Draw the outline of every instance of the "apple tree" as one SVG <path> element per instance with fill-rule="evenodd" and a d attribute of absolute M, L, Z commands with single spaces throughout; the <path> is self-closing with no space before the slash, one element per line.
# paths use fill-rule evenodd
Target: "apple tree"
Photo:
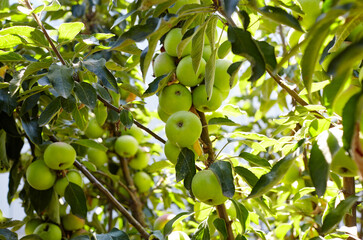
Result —
<path fill-rule="evenodd" d="M 7 199 L 0 199 L 2 207 L 17 199 L 21 201 L 25 217 L 0 215 L 0 239 L 79 239 L 239 239 L 363 239 L 362 179 L 363 175 L 362 85 L 363 73 L 363 3 L 359 0 L 114 0 L 18 0 L 0 0 L 0 170 L 10 178 L 8 186 L 1 185 L 1 191 L 7 191 Z"/>

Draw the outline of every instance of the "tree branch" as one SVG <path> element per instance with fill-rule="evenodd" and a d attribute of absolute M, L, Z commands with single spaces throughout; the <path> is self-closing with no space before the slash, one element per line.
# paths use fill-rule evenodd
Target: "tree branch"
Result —
<path fill-rule="evenodd" d="M 224 219 L 224 220 L 226 224 L 228 234 L 227 239 L 230 240 L 234 240 L 234 237 L 232 229 L 232 221 L 230 221 L 224 204 L 221 204 L 216 206 L 217 211 L 220 218 Z"/>

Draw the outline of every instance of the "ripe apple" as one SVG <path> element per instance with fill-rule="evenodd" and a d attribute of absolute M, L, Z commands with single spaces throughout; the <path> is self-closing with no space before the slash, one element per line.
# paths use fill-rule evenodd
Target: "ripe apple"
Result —
<path fill-rule="evenodd" d="M 85 131 L 85 135 L 89 138 L 100 138 L 104 134 L 104 130 L 98 123 L 96 118 L 91 118 L 88 123 L 87 127 Z"/>
<path fill-rule="evenodd" d="M 80 218 L 77 216 L 72 214 L 68 214 L 64 216 L 63 216 L 61 220 L 62 220 L 62 224 L 64 229 L 68 231 L 73 231 L 78 230 L 83 228 L 85 224 L 85 219 Z"/>
<path fill-rule="evenodd" d="M 209 114 L 206 114 L 206 121 L 208 124 L 208 130 L 210 134 L 214 134 L 218 132 L 217 131 L 222 127 L 219 125 L 209 125 L 209 120 L 213 118 L 224 118 L 224 115 L 222 113 L 218 112 L 213 112 Z"/>
<path fill-rule="evenodd" d="M 56 142 L 51 144 L 50 144 L 46 149 L 44 153 L 44 161 L 49 168 L 57 170 L 63 170 L 68 168 L 72 166 L 76 158 L 76 152 L 72 146 L 71 145 L 64 142 Z"/>
<path fill-rule="evenodd" d="M 161 105 L 158 105 L 157 112 L 160 119 L 161 120 L 164 122 L 166 122 L 170 115 L 171 114 L 168 114 L 162 110 L 163 109 L 159 106 Z"/>
<path fill-rule="evenodd" d="M 119 137 L 118 137 L 115 143 L 115 149 L 116 153 L 123 157 L 128 158 L 134 156 L 138 150 L 139 144 L 137 140 L 132 136 L 128 135 L 124 135 Z"/>
<path fill-rule="evenodd" d="M 175 113 L 170 116 L 166 123 L 165 129 L 166 135 L 169 141 L 181 147 L 186 147 L 190 146 L 196 142 L 200 136 L 202 129 L 202 125 L 199 118 L 193 113 L 185 111 L 180 111 Z"/>
<path fill-rule="evenodd" d="M 56 225 L 52 223 L 42 223 L 34 230 L 34 234 L 36 234 L 45 240 L 61 240 L 62 238 L 62 232 L 59 226 Z"/>
<path fill-rule="evenodd" d="M 65 177 L 58 179 L 54 185 L 54 189 L 57 193 L 58 195 L 63 196 L 64 196 L 65 190 L 69 183 L 70 182 L 74 183 L 81 187 L 83 187 L 83 182 L 81 174 L 77 171 L 75 170 L 72 170 L 68 171 Z"/>
<path fill-rule="evenodd" d="M 168 222 L 175 217 L 175 214 L 165 214 L 161 216 L 156 219 L 153 226 L 154 228 L 154 230 L 158 230 L 162 231 L 164 227 L 167 223 Z"/>
<path fill-rule="evenodd" d="M 344 177 L 353 177 L 358 175 L 358 170 L 357 166 L 355 162 L 346 152 L 344 148 L 341 148 L 333 157 L 330 167 L 331 167 L 332 172 Z"/>
<path fill-rule="evenodd" d="M 211 205 L 219 205 L 225 202 L 228 198 L 223 195 L 221 186 L 217 177 L 212 170 L 203 170 L 196 173 L 192 180 L 192 191 L 195 197 L 202 202 Z"/>
<path fill-rule="evenodd" d="M 217 110 L 221 105 L 223 101 L 223 96 L 220 90 L 215 87 L 213 87 L 212 97 L 208 100 L 207 96 L 206 87 L 203 83 L 193 90 L 192 94 L 193 104 L 196 109 L 202 112 L 212 112 Z"/>
<path fill-rule="evenodd" d="M 172 6 L 172 7 L 168 9 L 169 13 L 176 14 L 179 9 L 183 6 L 187 4 L 200 4 L 200 0 L 179 0 L 173 5 Z"/>
<path fill-rule="evenodd" d="M 38 218 L 35 218 L 28 220 L 25 226 L 25 234 L 28 235 L 33 234 L 35 229 L 42 223 L 42 220 Z"/>
<path fill-rule="evenodd" d="M 26 171 L 26 178 L 29 185 L 35 189 L 40 190 L 45 190 L 51 188 L 54 184 L 56 180 L 56 173 L 51 169 L 47 166 L 43 160 L 40 159 L 35 161 L 30 164 Z"/>
<path fill-rule="evenodd" d="M 144 193 L 147 192 L 151 188 L 153 184 L 153 180 L 152 179 L 146 172 L 141 171 L 136 173 L 135 174 L 133 178 L 134 182 L 134 183 L 140 193 Z"/>
<path fill-rule="evenodd" d="M 216 60 L 215 69 L 215 73 L 214 86 L 220 90 L 222 92 L 229 92 L 230 90 L 230 76 L 227 71 L 229 67 L 232 63 L 230 60 L 224 59 L 218 59 Z"/>
<path fill-rule="evenodd" d="M 148 165 L 150 157 L 149 153 L 144 151 L 140 146 L 136 154 L 129 162 L 129 166 L 134 169 L 136 170 L 140 170 L 146 168 Z"/>
<path fill-rule="evenodd" d="M 88 160 L 94 164 L 95 164 L 96 167 L 99 168 L 101 167 L 108 162 L 108 157 L 106 152 L 95 148 L 88 148 L 87 152 Z"/>
<path fill-rule="evenodd" d="M 189 236 L 185 233 L 181 231 L 175 231 L 173 232 L 169 235 L 167 239 L 170 240 L 190 240 Z"/>
<path fill-rule="evenodd" d="M 200 66 L 197 73 L 196 74 L 193 68 L 193 66 L 192 59 L 190 55 L 188 55 L 183 58 L 179 63 L 176 69 L 176 74 L 177 78 L 181 84 L 192 87 L 197 85 L 203 81 L 205 70 L 206 61 L 202 58 L 200 62 Z"/>
<path fill-rule="evenodd" d="M 121 134 L 124 135 L 130 135 L 134 137 L 139 143 L 142 143 L 144 139 L 144 135 L 142 130 L 138 127 L 136 125 L 132 125 L 130 129 L 126 128 L 123 125 L 121 128 Z"/>
<path fill-rule="evenodd" d="M 183 36 L 181 28 L 175 28 L 171 30 L 167 33 L 167 34 L 164 41 L 164 47 L 167 54 L 173 57 L 177 57 L 177 48 L 179 44 L 182 40 Z M 189 42 L 184 49 L 182 53 L 181 57 L 188 55 L 191 53 L 191 41 L 189 41 Z"/>
<path fill-rule="evenodd" d="M 189 90 L 184 86 L 180 84 L 172 84 L 172 85 L 165 87 L 161 92 L 159 96 L 159 103 L 160 107 L 164 112 L 168 114 L 172 114 L 178 111 L 188 111 L 190 108 L 192 104 L 192 96 Z"/>
<path fill-rule="evenodd" d="M 169 55 L 165 52 L 163 52 L 156 57 L 153 64 L 153 68 L 155 77 L 158 77 L 169 73 L 175 69 L 176 67 L 174 60 L 174 58 Z"/>

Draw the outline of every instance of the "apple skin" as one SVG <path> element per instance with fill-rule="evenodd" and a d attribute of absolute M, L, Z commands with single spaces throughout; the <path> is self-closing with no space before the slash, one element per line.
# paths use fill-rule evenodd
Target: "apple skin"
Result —
<path fill-rule="evenodd" d="M 89 148 L 87 151 L 88 160 L 94 164 L 95 164 L 96 167 L 99 168 L 103 166 L 108 162 L 108 158 L 107 153 L 101 150 L 94 148 Z"/>
<path fill-rule="evenodd" d="M 146 172 L 140 171 L 136 173 L 135 174 L 133 178 L 134 182 L 134 183 L 137 188 L 139 192 L 139 193 L 143 193 L 148 192 L 152 185 L 154 184 L 152 179 Z"/>
<path fill-rule="evenodd" d="M 161 105 L 158 105 L 157 112 L 160 119 L 161 120 L 164 122 L 166 122 L 170 115 L 171 114 L 168 114 L 162 110 L 163 109 L 159 106 Z"/>
<path fill-rule="evenodd" d="M 219 46 L 218 51 L 218 57 L 221 59 L 225 58 L 230 52 L 231 50 L 231 45 L 230 41 L 227 40 L 225 41 Z"/>
<path fill-rule="evenodd" d="M 165 52 L 163 52 L 156 57 L 153 64 L 153 68 L 155 77 L 158 77 L 169 73 L 175 69 L 176 69 L 176 64 L 175 66 L 174 58 L 169 55 Z"/>
<path fill-rule="evenodd" d="M 66 175 L 67 176 L 59 179 L 58 179 L 54 185 L 54 189 L 57 193 L 58 195 L 63 196 L 64 196 L 65 190 L 69 183 L 70 182 L 74 183 L 81 187 L 81 188 L 83 187 L 83 183 L 82 176 L 78 171 L 74 170 L 70 170 Z"/>
<path fill-rule="evenodd" d="M 221 105 L 223 101 L 223 96 L 221 92 L 217 88 L 213 87 L 213 90 L 211 98 L 208 101 L 207 96 L 206 87 L 204 84 L 200 85 L 194 89 L 192 94 L 193 104 L 196 109 L 202 112 L 212 112 L 217 110 Z"/>
<path fill-rule="evenodd" d="M 223 195 L 221 186 L 217 177 L 212 170 L 203 170 L 196 173 L 192 180 L 192 191 L 195 197 L 202 202 L 209 205 L 219 205 L 225 202 L 228 198 Z"/>
<path fill-rule="evenodd" d="M 344 148 L 341 148 L 333 157 L 330 167 L 332 171 L 333 172 L 343 177 L 354 177 L 358 175 L 358 168 L 354 160 L 347 154 L 346 153 Z"/>
<path fill-rule="evenodd" d="M 215 69 L 215 73 L 214 86 L 220 90 L 222 92 L 229 92 L 230 90 L 230 76 L 227 71 L 229 67 L 232 63 L 230 60 L 224 59 L 218 59 L 216 60 Z"/>
<path fill-rule="evenodd" d="M 134 169 L 137 170 L 141 170 L 147 167 L 149 162 L 150 157 L 149 153 L 144 151 L 140 146 L 136 154 L 129 162 L 129 166 Z"/>
<path fill-rule="evenodd" d="M 98 123 L 96 118 L 91 118 L 88 123 L 87 127 L 85 131 L 85 135 L 89 138 L 91 138 L 93 139 L 102 137 L 103 133 L 104 135 L 104 130 Z"/>
<path fill-rule="evenodd" d="M 166 123 L 165 128 L 166 135 L 169 141 L 181 147 L 186 147 L 190 146 L 196 142 L 200 136 L 202 129 L 202 125 L 199 118 L 193 113 L 185 111 L 180 111 L 175 113 L 170 116 Z"/>
<path fill-rule="evenodd" d="M 25 226 L 25 234 L 28 235 L 33 234 L 35 229 L 42 223 L 42 220 L 38 218 L 35 218 L 28 220 Z"/>
<path fill-rule="evenodd" d="M 197 73 L 196 74 L 193 68 L 193 66 L 192 59 L 190 55 L 188 55 L 183 58 L 179 63 L 176 70 L 176 75 L 179 82 L 185 86 L 189 86 L 192 87 L 197 85 L 202 82 L 204 77 L 205 71 L 205 67 L 206 63 L 204 59 L 202 58 L 200 62 L 200 66 Z"/>
<path fill-rule="evenodd" d="M 137 140 L 132 136 L 128 135 L 124 135 L 119 137 L 118 137 L 115 143 L 115 149 L 116 153 L 123 157 L 128 158 L 134 156 L 138 150 L 139 144 Z"/>
<path fill-rule="evenodd" d="M 68 168 L 72 166 L 76 158 L 76 152 L 74 148 L 69 144 L 62 142 L 56 142 L 51 144 L 50 144 L 46 149 L 44 153 L 44 161 L 49 168 L 57 170 L 63 170 Z"/>
<path fill-rule="evenodd" d="M 167 54 L 173 57 L 177 57 L 177 47 L 182 40 L 183 36 L 181 28 L 173 28 L 175 29 L 171 29 L 167 34 L 164 41 L 164 47 Z M 188 55 L 191 53 L 191 41 L 189 41 L 182 53 L 181 57 Z"/>
<path fill-rule="evenodd" d="M 169 235 L 167 239 L 170 240 L 190 240 L 189 236 L 185 233 L 181 231 L 175 231 L 173 232 Z"/>
<path fill-rule="evenodd" d="M 212 52 L 211 50 L 211 46 L 209 45 L 204 45 L 203 52 L 203 57 L 202 55 L 203 59 L 207 62 L 208 61 L 210 57 Z"/>
<path fill-rule="evenodd" d="M 144 135 L 142 130 L 135 125 L 132 125 L 130 129 L 126 128 L 123 125 L 121 128 L 121 134 L 124 135 L 130 135 L 134 137 L 139 143 L 142 143 L 144 139 Z"/>
<path fill-rule="evenodd" d="M 54 184 L 56 180 L 56 173 L 46 165 L 44 161 L 39 159 L 31 163 L 28 167 L 26 171 L 26 178 L 29 185 L 35 189 L 40 190 L 45 190 L 51 188 Z"/>
<path fill-rule="evenodd" d="M 183 6 L 187 4 L 200 4 L 200 0 L 179 0 L 173 5 L 172 6 L 172 7 L 168 9 L 169 13 L 176 14 L 179 9 Z"/>
<path fill-rule="evenodd" d="M 42 223 L 34 230 L 34 234 L 36 234 L 45 240 L 61 240 L 62 238 L 62 232 L 59 226 L 56 225 L 51 223 Z"/>
<path fill-rule="evenodd" d="M 162 231 L 165 226 L 167 223 L 168 222 L 176 216 L 175 214 L 165 214 L 161 216 L 156 219 L 153 225 L 154 229 L 154 230 L 158 230 Z"/>
<path fill-rule="evenodd" d="M 83 228 L 85 224 L 85 219 L 80 218 L 77 216 L 72 214 L 68 214 L 62 217 L 62 224 L 64 229 L 68 231 L 75 231 Z"/>
<path fill-rule="evenodd" d="M 175 165 L 176 165 L 179 154 L 181 150 L 179 147 L 168 140 L 167 140 L 165 144 L 164 145 L 164 153 L 167 159 Z"/>
<path fill-rule="evenodd" d="M 172 85 L 165 87 L 161 92 L 159 96 L 159 103 L 160 107 L 164 112 L 168 114 L 172 114 L 179 111 L 188 111 L 192 105 L 192 96 L 190 91 L 184 86 L 180 84 L 172 84 Z"/>

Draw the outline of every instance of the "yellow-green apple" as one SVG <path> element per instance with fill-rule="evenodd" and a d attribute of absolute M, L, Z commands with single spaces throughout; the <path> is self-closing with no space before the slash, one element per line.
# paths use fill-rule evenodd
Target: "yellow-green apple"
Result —
<path fill-rule="evenodd" d="M 194 107 L 198 110 L 202 112 L 212 112 L 217 110 L 221 105 L 223 101 L 223 97 L 222 93 L 218 88 L 214 87 L 213 86 L 212 96 L 208 99 L 206 90 L 206 86 L 203 84 L 201 84 L 193 90 L 192 95 L 192 99 Z"/>
<path fill-rule="evenodd" d="M 218 58 L 222 59 L 224 58 L 230 53 L 231 49 L 231 44 L 228 40 L 224 42 L 219 46 L 218 51 Z"/>
<path fill-rule="evenodd" d="M 330 166 L 332 171 L 337 174 L 344 177 L 353 177 L 358 175 L 358 168 L 354 160 L 348 155 L 343 147 L 333 156 L 333 158 Z"/>
<path fill-rule="evenodd" d="M 180 147 L 174 144 L 168 140 L 167 140 L 165 144 L 164 145 L 164 152 L 167 159 L 175 165 L 177 162 L 178 157 L 181 150 Z"/>
<path fill-rule="evenodd" d="M 128 158 L 129 158 L 135 155 L 138 150 L 139 144 L 138 142 L 133 136 L 129 135 L 125 135 L 118 137 L 115 143 L 115 149 L 116 153 L 123 157 Z"/>
<path fill-rule="evenodd" d="M 108 162 L 108 157 L 106 152 L 99 149 L 93 148 L 88 148 L 87 153 L 88 160 L 94 164 L 95 164 L 96 167 L 99 168 L 101 167 Z"/>
<path fill-rule="evenodd" d="M 204 45 L 203 52 L 203 56 L 202 54 L 203 59 L 207 62 L 208 61 L 210 57 L 212 52 L 211 50 L 211 46 L 209 45 Z"/>
<path fill-rule="evenodd" d="M 160 119 L 161 120 L 164 122 L 166 122 L 170 115 L 171 114 L 168 114 L 162 110 L 163 109 L 159 106 L 161 105 L 158 105 L 157 112 Z"/>
<path fill-rule="evenodd" d="M 199 138 L 202 131 L 202 125 L 199 118 L 193 113 L 186 111 L 180 111 L 171 115 L 168 119 L 166 123 L 165 128 L 166 135 L 169 141 L 181 147 L 187 147 L 193 145 Z"/>
<path fill-rule="evenodd" d="M 136 173 L 135 174 L 133 178 L 134 182 L 134 183 L 140 193 L 144 193 L 148 191 L 152 187 L 153 183 L 153 181 L 151 177 L 145 172 L 141 171 L 140 171 Z"/>
<path fill-rule="evenodd" d="M 69 182 L 75 183 L 76 184 L 82 188 L 83 186 L 83 182 L 81 174 L 76 170 L 69 170 L 66 175 L 65 177 L 58 179 L 54 185 L 54 189 L 57 193 L 58 195 L 63 196 L 64 196 L 65 190 L 66 188 L 69 184 Z"/>
<path fill-rule="evenodd" d="M 179 0 L 174 3 L 176 4 L 173 4 L 171 8 L 168 9 L 169 13 L 176 14 L 179 9 L 183 6 L 187 4 L 200 4 L 200 0 Z"/>
<path fill-rule="evenodd" d="M 104 134 L 104 130 L 98 123 L 96 118 L 91 118 L 88 123 L 87 127 L 85 131 L 85 135 L 89 138 L 100 138 Z"/>
<path fill-rule="evenodd" d="M 25 226 L 25 234 L 28 235 L 33 234 L 33 233 L 37 226 L 38 227 L 42 222 L 42 220 L 38 218 L 35 218 L 28 220 Z"/>
<path fill-rule="evenodd" d="M 136 170 L 140 170 L 146 168 L 148 165 L 150 157 L 149 153 L 144 150 L 143 148 L 139 147 L 138 151 L 137 152 L 133 158 L 129 161 L 129 166 L 134 169 Z"/>
<path fill-rule="evenodd" d="M 229 92 L 230 90 L 230 80 L 231 76 L 229 75 L 227 71 L 229 67 L 232 63 L 230 60 L 224 59 L 218 59 L 216 60 L 215 69 L 215 73 L 214 86 L 220 90 L 222 92 Z"/>
<path fill-rule="evenodd" d="M 208 170 L 203 170 L 196 173 L 192 180 L 192 191 L 195 197 L 202 202 L 211 205 L 219 205 L 225 202 L 228 198 L 224 196 L 222 192 L 222 188 L 219 181 L 217 177 L 212 170 L 206 169 Z"/>
<path fill-rule="evenodd" d="M 134 137 L 139 143 L 142 143 L 144 139 L 144 135 L 142 130 L 138 127 L 136 125 L 132 125 L 130 129 L 126 128 L 123 125 L 121 128 L 121 134 L 124 135 L 130 135 Z"/>
<path fill-rule="evenodd" d="M 189 86 L 192 87 L 197 85 L 203 81 L 205 71 L 205 67 L 206 63 L 204 59 L 203 58 L 201 59 L 199 68 L 197 72 L 197 73 L 194 71 L 192 59 L 190 55 L 186 55 L 179 63 L 176 69 L 176 75 L 179 82 L 185 86 Z"/>
<path fill-rule="evenodd" d="M 167 223 L 168 222 L 175 217 L 175 214 L 165 214 L 161 216 L 156 219 L 153 225 L 154 229 L 154 230 L 158 230 L 162 231 L 164 227 Z"/>
<path fill-rule="evenodd" d="M 46 149 L 44 153 L 44 161 L 49 168 L 57 170 L 63 170 L 68 168 L 72 166 L 76 158 L 76 152 L 74 148 L 71 145 L 64 142 L 56 142 L 51 144 L 46 148 Z"/>
<path fill-rule="evenodd" d="M 172 84 L 172 85 L 165 87 L 161 92 L 159 96 L 159 105 L 162 110 L 166 113 L 168 114 L 172 114 L 178 111 L 188 111 L 190 108 L 192 104 L 192 96 L 190 91 L 184 86 L 180 84 Z"/>
<path fill-rule="evenodd" d="M 175 69 L 176 67 L 175 63 L 174 58 L 169 55 L 165 52 L 163 52 L 156 57 L 153 63 L 153 68 L 155 77 L 158 77 L 169 73 Z"/>
<path fill-rule="evenodd" d="M 35 189 L 40 190 L 45 190 L 51 188 L 54 184 L 56 180 L 56 175 L 55 171 L 54 171 L 47 166 L 43 160 L 39 159 L 31 163 L 28 167 L 26 171 L 26 178 L 29 185 Z"/>
<path fill-rule="evenodd" d="M 47 240 L 61 240 L 62 238 L 62 232 L 59 226 L 52 223 L 42 223 L 34 230 L 34 234 L 36 234 L 42 238 L 40 239 Z"/>
<path fill-rule="evenodd" d="M 61 220 L 62 222 L 63 228 L 67 231 L 73 231 L 78 230 L 83 228 L 85 224 L 85 219 L 83 219 L 75 215 L 71 214 L 66 214 L 68 215 L 63 216 Z"/>
<path fill-rule="evenodd" d="M 167 33 L 167 34 L 164 41 L 164 47 L 167 54 L 173 57 L 177 57 L 178 55 L 177 48 L 180 42 L 182 41 L 183 35 L 181 28 L 175 28 L 171 30 Z M 191 41 L 189 41 L 189 42 L 184 49 L 181 55 L 182 57 L 190 54 L 191 52 Z"/>
<path fill-rule="evenodd" d="M 167 239 L 170 240 L 190 240 L 189 236 L 185 233 L 181 231 L 175 231 L 173 232 L 169 235 Z"/>

